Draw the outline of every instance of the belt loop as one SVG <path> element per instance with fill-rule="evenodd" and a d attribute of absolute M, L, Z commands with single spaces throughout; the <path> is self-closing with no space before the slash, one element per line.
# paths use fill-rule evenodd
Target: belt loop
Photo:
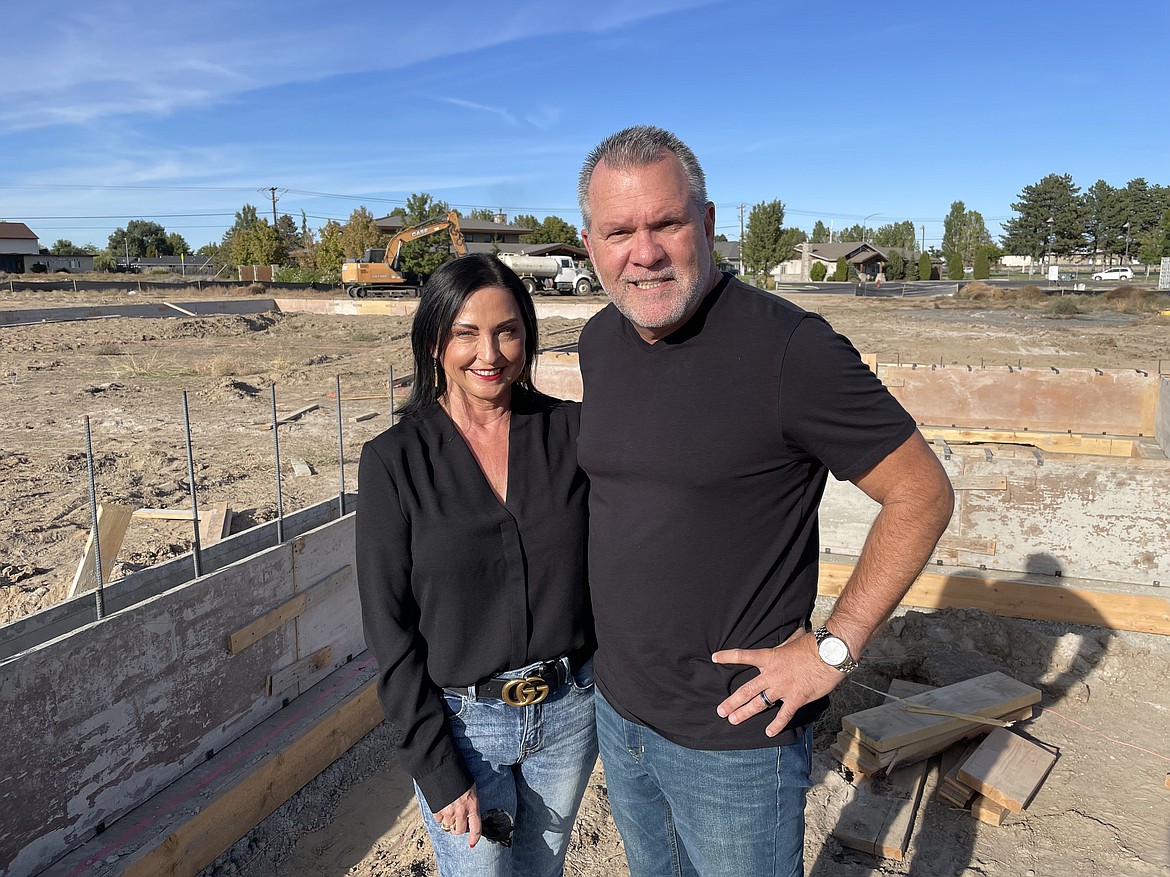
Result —
<path fill-rule="evenodd" d="M 473 684 L 467 687 L 467 694 L 466 696 L 469 703 L 475 704 L 477 701 L 477 686 Z"/>

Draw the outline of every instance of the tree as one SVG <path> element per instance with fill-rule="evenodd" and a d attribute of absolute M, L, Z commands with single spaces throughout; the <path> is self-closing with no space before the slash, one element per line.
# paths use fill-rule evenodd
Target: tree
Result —
<path fill-rule="evenodd" d="M 130 220 L 124 228 L 118 228 L 108 237 L 108 250 L 116 257 L 144 258 L 152 255 L 156 257 L 173 255 L 165 229 L 157 223 L 141 220 Z"/>
<path fill-rule="evenodd" d="M 283 255 L 280 240 L 274 227 L 265 220 L 260 220 L 248 227 L 234 233 L 227 247 L 229 257 L 232 265 L 277 265 L 282 261 Z"/>
<path fill-rule="evenodd" d="M 363 257 L 367 249 L 384 247 L 387 240 L 386 235 L 377 227 L 374 216 L 364 205 L 353 211 L 341 231 L 340 239 L 343 253 L 346 258 L 355 259 Z"/>
<path fill-rule="evenodd" d="M 716 234 L 714 237 L 714 242 L 718 243 L 719 242 L 728 242 L 728 237 L 724 234 Z"/>
<path fill-rule="evenodd" d="M 1020 215 L 1003 223 L 1004 233 L 1001 237 L 1001 245 L 1005 251 L 1014 255 L 1030 255 L 1037 259 L 1049 252 L 1066 255 L 1084 244 L 1084 208 L 1079 197 L 1080 189 L 1074 185 L 1070 175 L 1049 174 L 1037 183 L 1025 187 L 1011 208 Z"/>
<path fill-rule="evenodd" d="M 167 234 L 166 238 L 167 244 L 170 249 L 170 255 L 177 256 L 186 256 L 191 255 L 192 251 L 189 245 L 181 234 L 173 232 Z"/>
<path fill-rule="evenodd" d="M 579 247 L 583 246 L 576 227 L 559 217 L 550 214 L 536 226 L 532 235 L 526 238 L 526 242 L 534 244 L 542 244 L 563 243 Z"/>
<path fill-rule="evenodd" d="M 962 258 L 957 251 L 946 258 L 947 279 L 952 280 L 962 280 L 964 276 L 964 264 Z"/>
<path fill-rule="evenodd" d="M 1159 225 L 1145 233 L 1139 241 L 1138 252 L 1139 261 L 1146 265 L 1159 265 L 1162 258 L 1170 257 L 1170 207 L 1162 215 Z"/>
<path fill-rule="evenodd" d="M 900 280 L 906 278 L 907 266 L 907 261 L 899 249 L 891 249 L 883 272 L 887 280 Z"/>
<path fill-rule="evenodd" d="M 422 281 L 452 256 L 449 236 L 445 234 L 436 234 L 403 244 L 397 270 L 413 279 Z M 450 209 L 447 203 L 435 200 L 429 193 L 414 193 L 408 199 L 405 207 L 396 208 L 391 214 L 401 216 L 406 228 L 443 217 Z"/>
<path fill-rule="evenodd" d="M 754 205 L 750 212 L 741 248 L 741 256 L 748 270 L 756 275 L 765 274 L 777 265 L 791 257 L 795 239 L 783 227 L 785 208 L 780 199 Z"/>
<path fill-rule="evenodd" d="M 860 224 L 855 224 L 845 228 L 836 234 L 836 240 L 839 242 L 863 242 L 867 236 L 867 232 L 864 226 Z"/>
<path fill-rule="evenodd" d="M 844 282 L 848 279 L 849 273 L 849 267 L 844 256 L 842 256 L 837 259 L 834 272 L 832 278 L 834 282 Z"/>
<path fill-rule="evenodd" d="M 932 262 L 929 254 L 924 252 L 920 255 L 918 263 L 918 280 L 930 280 L 932 273 Z"/>
<path fill-rule="evenodd" d="M 290 254 L 302 248 L 303 244 L 303 236 L 302 229 L 298 229 L 297 224 L 293 218 L 287 214 L 280 214 L 277 219 L 276 230 L 283 256 L 280 262 L 284 263 L 289 261 Z"/>
<path fill-rule="evenodd" d="M 487 221 L 495 222 L 496 216 L 496 212 L 489 208 L 473 208 L 467 217 L 472 220 Z"/>
<path fill-rule="evenodd" d="M 912 251 L 916 249 L 917 242 L 913 222 L 906 221 L 884 225 L 875 230 L 872 235 L 872 242 L 883 247 L 898 247 Z"/>
<path fill-rule="evenodd" d="M 334 220 L 328 220 L 319 232 L 319 239 L 314 249 L 315 268 L 333 274 L 339 274 L 345 258 L 342 238 L 343 226 Z"/>
<path fill-rule="evenodd" d="M 1127 220 L 1125 216 L 1120 192 L 1103 180 L 1099 180 L 1084 192 L 1082 199 L 1084 222 L 1084 235 L 1094 259 L 1099 252 L 1110 261 L 1113 254 L 1124 250 L 1126 230 L 1123 226 Z"/>
<path fill-rule="evenodd" d="M 960 266 L 972 264 L 978 248 L 993 242 L 980 212 L 966 209 L 963 201 L 954 201 L 944 222 L 944 232 L 942 244 L 942 250 L 948 266 L 948 279 L 962 279 L 961 270 L 958 278 L 952 276 L 951 263 L 957 259 Z"/>
<path fill-rule="evenodd" d="M 979 280 L 983 280 L 990 277 L 990 265 L 987 250 L 981 247 L 976 253 L 974 260 L 973 275 L 974 279 Z"/>
<path fill-rule="evenodd" d="M 91 255 L 85 248 L 77 246 L 67 239 L 58 239 L 49 249 L 49 254 L 62 256 L 75 255 Z"/>
<path fill-rule="evenodd" d="M 821 220 L 817 220 L 814 226 L 810 239 L 810 243 L 826 243 L 830 242 L 831 233 Z"/>
<path fill-rule="evenodd" d="M 827 268 L 823 262 L 817 261 L 810 267 L 810 280 L 814 282 L 819 282 L 824 280 L 827 273 Z"/>

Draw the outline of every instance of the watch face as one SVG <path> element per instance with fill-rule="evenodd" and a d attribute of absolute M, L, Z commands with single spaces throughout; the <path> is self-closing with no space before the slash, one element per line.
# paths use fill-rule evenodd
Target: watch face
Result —
<path fill-rule="evenodd" d="M 834 636 L 827 636 L 818 645 L 820 655 L 823 661 L 831 666 L 837 667 L 846 662 L 848 658 L 848 648 L 844 641 Z"/>

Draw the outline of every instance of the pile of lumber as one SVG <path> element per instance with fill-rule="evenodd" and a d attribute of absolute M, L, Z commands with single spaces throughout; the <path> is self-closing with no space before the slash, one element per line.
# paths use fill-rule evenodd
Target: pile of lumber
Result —
<path fill-rule="evenodd" d="M 887 704 L 843 717 L 843 728 L 831 750 L 835 757 L 856 774 L 851 800 L 844 806 L 832 835 L 845 846 L 901 862 L 907 850 L 933 756 L 941 753 L 936 797 L 948 804 L 970 810 L 974 818 L 998 826 L 1009 811 L 1019 813 L 1032 799 L 1055 761 L 1056 754 L 1008 730 L 1002 725 L 1030 717 L 1041 692 L 1000 673 L 992 673 L 938 689 L 900 680 L 891 682 Z"/>
<path fill-rule="evenodd" d="M 1009 812 L 1019 814 L 1028 806 L 1056 761 L 1057 752 L 1003 728 L 996 728 L 979 743 L 970 745 L 940 780 L 937 797 L 959 808 L 969 809 L 974 817 L 985 824 L 1000 825 Z"/>
<path fill-rule="evenodd" d="M 1041 692 L 997 671 L 954 684 L 903 697 L 895 696 L 886 704 L 845 716 L 842 729 L 831 749 L 832 754 L 844 765 L 856 773 L 868 775 L 926 759 L 960 741 L 985 734 L 993 728 L 1031 717 L 1033 705 L 1040 700 Z"/>

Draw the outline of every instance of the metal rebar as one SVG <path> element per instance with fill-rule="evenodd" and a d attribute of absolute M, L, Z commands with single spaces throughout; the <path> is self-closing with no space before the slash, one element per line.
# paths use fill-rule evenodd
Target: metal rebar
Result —
<path fill-rule="evenodd" d="M 340 376 L 336 374 L 337 424 L 338 452 L 339 456 L 339 493 L 338 497 L 339 517 L 343 517 L 345 513 L 345 483 L 342 403 Z"/>
<path fill-rule="evenodd" d="M 277 408 L 275 384 L 272 384 L 271 391 L 272 426 L 274 440 L 274 457 L 276 480 L 276 492 L 277 514 L 276 522 L 277 544 L 282 544 L 284 540 L 283 531 L 283 503 L 279 443 L 279 426 L 277 414 Z"/>
<path fill-rule="evenodd" d="M 389 426 L 393 426 L 395 421 L 395 406 L 394 383 L 394 369 L 392 365 L 389 368 L 389 399 L 390 405 Z"/>
<path fill-rule="evenodd" d="M 94 553 L 95 603 L 96 618 L 99 620 L 105 617 L 102 568 L 101 557 L 95 471 L 92 446 L 90 419 L 87 414 L 84 418 L 85 432 L 85 441 L 88 471 L 92 534 Z"/>
<path fill-rule="evenodd" d="M 192 553 L 195 577 L 199 578 L 202 574 L 202 561 L 197 498 L 197 493 L 195 481 L 192 435 L 189 412 L 187 391 L 185 389 L 182 393 L 182 400 L 189 479 L 189 489 L 192 507 L 193 547 Z"/>

